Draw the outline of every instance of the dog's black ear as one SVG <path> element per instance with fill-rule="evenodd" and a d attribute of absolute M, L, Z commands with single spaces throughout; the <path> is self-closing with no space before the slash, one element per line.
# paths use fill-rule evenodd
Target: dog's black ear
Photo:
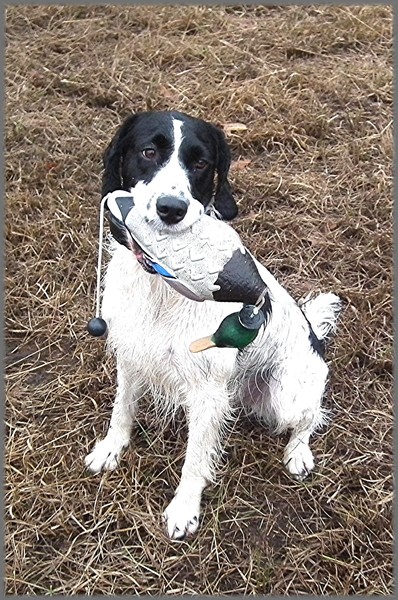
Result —
<path fill-rule="evenodd" d="M 216 136 L 217 150 L 217 163 L 216 167 L 218 179 L 215 192 L 214 203 L 214 207 L 224 220 L 231 220 L 237 216 L 238 212 L 238 208 L 234 199 L 232 193 L 228 180 L 228 176 L 231 160 L 231 155 L 229 147 L 224 134 L 222 130 L 214 126 L 214 131 Z"/>
<path fill-rule="evenodd" d="M 110 143 L 106 149 L 103 156 L 103 161 L 104 171 L 102 179 L 102 197 L 109 193 L 119 189 L 126 189 L 123 187 L 122 168 L 123 158 L 125 151 L 126 141 L 129 134 L 131 134 L 131 130 L 136 118 L 139 115 L 135 114 L 129 116 L 122 124 L 116 132 Z"/>

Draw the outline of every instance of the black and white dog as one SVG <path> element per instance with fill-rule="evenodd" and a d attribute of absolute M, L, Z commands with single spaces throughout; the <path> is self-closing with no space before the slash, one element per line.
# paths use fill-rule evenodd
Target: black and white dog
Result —
<path fill-rule="evenodd" d="M 160 414 L 182 406 L 185 410 L 189 427 L 186 456 L 179 485 L 172 501 L 163 514 L 170 538 L 180 539 L 195 532 L 198 526 L 202 491 L 213 480 L 221 443 L 221 434 L 234 414 L 234 408 L 243 405 L 270 425 L 275 432 L 292 431 L 284 453 L 283 462 L 291 476 L 302 479 L 313 469 L 314 463 L 309 444 L 310 435 L 324 422 L 324 410 L 320 407 L 329 370 L 323 357 L 324 339 L 334 328 L 340 308 L 340 299 L 332 293 L 321 294 L 298 305 L 278 283 L 265 267 L 259 266 L 261 276 L 268 287 L 271 301 L 271 313 L 267 325 L 254 342 L 241 351 L 230 348 L 213 348 L 197 355 L 187 350 L 191 341 L 215 331 L 223 318 L 242 306 L 229 303 L 195 302 L 177 293 L 159 276 L 148 271 L 143 256 L 114 241 L 111 261 L 107 269 L 102 304 L 102 314 L 108 325 L 108 342 L 117 359 L 117 393 L 107 435 L 86 458 L 86 466 L 94 473 L 116 468 L 123 449 L 129 444 L 132 425 L 140 398 L 149 393 L 157 404 Z M 204 210 L 216 218 L 231 220 L 238 212 L 227 178 L 230 164 L 230 152 L 222 131 L 210 124 L 178 112 L 147 112 L 129 116 L 119 129 L 105 152 L 102 194 L 121 189 L 130 191 L 153 227 L 166 233 L 189 227 Z"/>

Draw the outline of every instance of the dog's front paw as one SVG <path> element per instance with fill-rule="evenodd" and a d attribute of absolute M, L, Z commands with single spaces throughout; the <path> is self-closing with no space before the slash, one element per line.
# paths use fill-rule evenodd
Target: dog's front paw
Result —
<path fill-rule="evenodd" d="M 199 526 L 200 500 L 194 499 L 181 499 L 177 494 L 164 512 L 163 515 L 163 520 L 165 524 L 170 538 L 176 540 L 181 540 L 194 534 Z"/>
<path fill-rule="evenodd" d="M 284 454 L 283 463 L 292 477 L 301 481 L 307 477 L 310 474 L 314 467 L 314 460 L 313 455 L 308 445 L 308 444 L 296 440 L 292 443 L 289 443 L 286 448 Z"/>
<path fill-rule="evenodd" d="M 112 470 L 116 469 L 119 463 L 121 453 L 128 443 L 128 442 L 117 441 L 107 436 L 104 440 L 98 442 L 91 453 L 86 456 L 85 461 L 86 467 L 93 473 L 98 473 L 104 470 Z"/>

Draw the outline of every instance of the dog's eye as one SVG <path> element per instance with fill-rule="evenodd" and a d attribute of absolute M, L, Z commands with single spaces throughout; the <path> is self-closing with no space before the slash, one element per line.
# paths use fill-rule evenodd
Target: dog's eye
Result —
<path fill-rule="evenodd" d="M 150 160 L 152 160 L 156 158 L 157 154 L 156 150 L 153 148 L 144 148 L 146 149 L 142 150 L 142 155 L 143 153 L 144 157 Z"/>
<path fill-rule="evenodd" d="M 195 168 L 196 170 L 200 170 L 204 169 L 207 165 L 208 163 L 203 159 L 199 159 L 195 164 Z"/>

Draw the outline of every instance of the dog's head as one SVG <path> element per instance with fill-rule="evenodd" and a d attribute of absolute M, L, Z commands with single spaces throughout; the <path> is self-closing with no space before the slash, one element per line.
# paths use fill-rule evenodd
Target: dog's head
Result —
<path fill-rule="evenodd" d="M 212 203 L 214 193 L 214 208 L 223 220 L 232 220 L 238 212 L 227 177 L 230 165 L 230 152 L 223 133 L 220 129 L 202 120 L 177 112 L 144 112 L 132 115 L 126 119 L 114 136 L 104 155 L 104 172 L 102 186 L 102 196 L 117 190 L 124 190 L 133 193 L 135 203 L 142 216 L 158 229 L 170 228 L 180 230 L 190 226 L 206 209 Z M 215 186 L 215 174 L 218 180 Z"/>

